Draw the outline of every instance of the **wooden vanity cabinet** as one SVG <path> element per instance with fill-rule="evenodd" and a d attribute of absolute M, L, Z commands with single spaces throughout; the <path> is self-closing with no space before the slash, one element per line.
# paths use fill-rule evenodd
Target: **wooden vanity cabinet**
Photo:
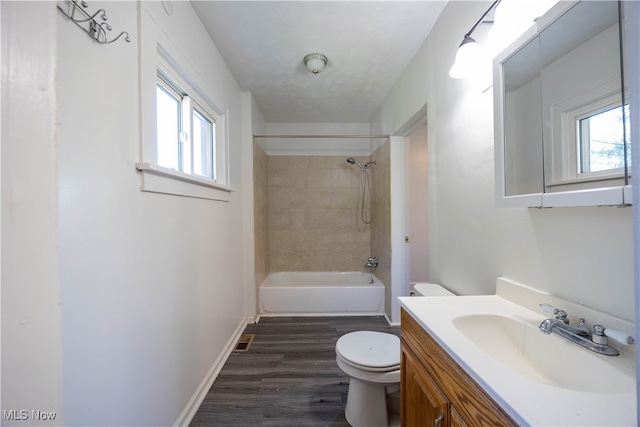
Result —
<path fill-rule="evenodd" d="M 447 426 L 450 412 L 450 403 L 421 365 L 415 358 L 411 351 L 402 347 L 401 355 L 401 381 L 402 387 L 401 396 L 401 422 L 403 426 Z"/>
<path fill-rule="evenodd" d="M 470 377 L 405 310 L 401 312 L 401 425 L 405 427 L 437 426 L 444 427 L 503 426 L 518 426 L 511 417 Z"/>

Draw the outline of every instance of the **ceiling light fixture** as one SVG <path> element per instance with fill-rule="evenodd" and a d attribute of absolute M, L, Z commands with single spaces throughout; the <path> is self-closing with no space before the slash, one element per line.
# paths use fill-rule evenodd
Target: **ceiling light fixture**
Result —
<path fill-rule="evenodd" d="M 459 79 L 468 77 L 473 73 L 475 65 L 477 65 L 480 59 L 481 55 L 480 47 L 475 40 L 470 36 L 474 31 L 483 21 L 486 16 L 499 4 L 501 0 L 495 0 L 492 4 L 470 30 L 464 35 L 463 40 L 458 49 L 454 63 L 449 72 L 450 77 Z"/>
<path fill-rule="evenodd" d="M 317 53 L 312 53 L 305 56 L 303 61 L 308 70 L 314 74 L 317 74 L 322 71 L 325 67 L 328 61 L 327 56 Z"/>

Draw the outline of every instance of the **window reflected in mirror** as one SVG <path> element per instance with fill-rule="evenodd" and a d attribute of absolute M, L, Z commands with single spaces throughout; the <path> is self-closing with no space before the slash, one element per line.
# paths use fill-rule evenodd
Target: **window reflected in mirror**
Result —
<path fill-rule="evenodd" d="M 592 112 L 577 120 L 577 145 L 579 152 L 579 174 L 586 174 L 610 171 L 623 172 L 625 164 L 625 139 L 624 124 L 627 124 L 627 135 L 629 131 L 628 122 L 628 104 L 624 109 L 620 106 Z M 623 120 L 623 112 L 626 116 L 626 120 Z"/>

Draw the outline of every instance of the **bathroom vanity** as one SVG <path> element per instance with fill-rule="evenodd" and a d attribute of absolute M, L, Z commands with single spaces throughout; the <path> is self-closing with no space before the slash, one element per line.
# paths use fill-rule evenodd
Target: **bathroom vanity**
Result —
<path fill-rule="evenodd" d="M 401 422 L 403 426 L 453 426 L 493 425 L 518 426 L 511 418 L 437 343 L 406 311 L 402 309 L 401 318 Z"/>
<path fill-rule="evenodd" d="M 401 414 L 403 426 L 457 426 L 498 425 L 629 426 L 636 425 L 635 346 L 608 341 L 621 352 L 618 356 L 599 355 L 556 334 L 541 333 L 541 324 L 554 315 L 543 311 L 538 305 L 543 303 L 562 308 L 568 313 L 572 325 L 579 325 L 578 318 L 585 318 L 589 328 L 599 325 L 634 336 L 636 327 L 632 322 L 573 303 L 503 278 L 498 278 L 496 295 L 447 297 L 401 297 Z"/>

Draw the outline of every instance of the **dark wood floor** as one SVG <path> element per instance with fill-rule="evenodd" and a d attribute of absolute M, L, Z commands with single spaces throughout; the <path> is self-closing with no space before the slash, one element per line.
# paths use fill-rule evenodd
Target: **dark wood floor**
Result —
<path fill-rule="evenodd" d="M 398 327 L 390 327 L 384 317 L 269 317 L 260 319 L 260 323 L 246 327 L 245 334 L 256 334 L 248 352 L 232 354 L 218 376 L 191 423 L 192 427 L 203 426 L 324 426 L 337 427 L 348 426 L 344 414 L 349 379 L 338 367 L 335 360 L 335 343 L 339 337 L 349 332 L 360 330 L 372 330 L 400 334 Z"/>

